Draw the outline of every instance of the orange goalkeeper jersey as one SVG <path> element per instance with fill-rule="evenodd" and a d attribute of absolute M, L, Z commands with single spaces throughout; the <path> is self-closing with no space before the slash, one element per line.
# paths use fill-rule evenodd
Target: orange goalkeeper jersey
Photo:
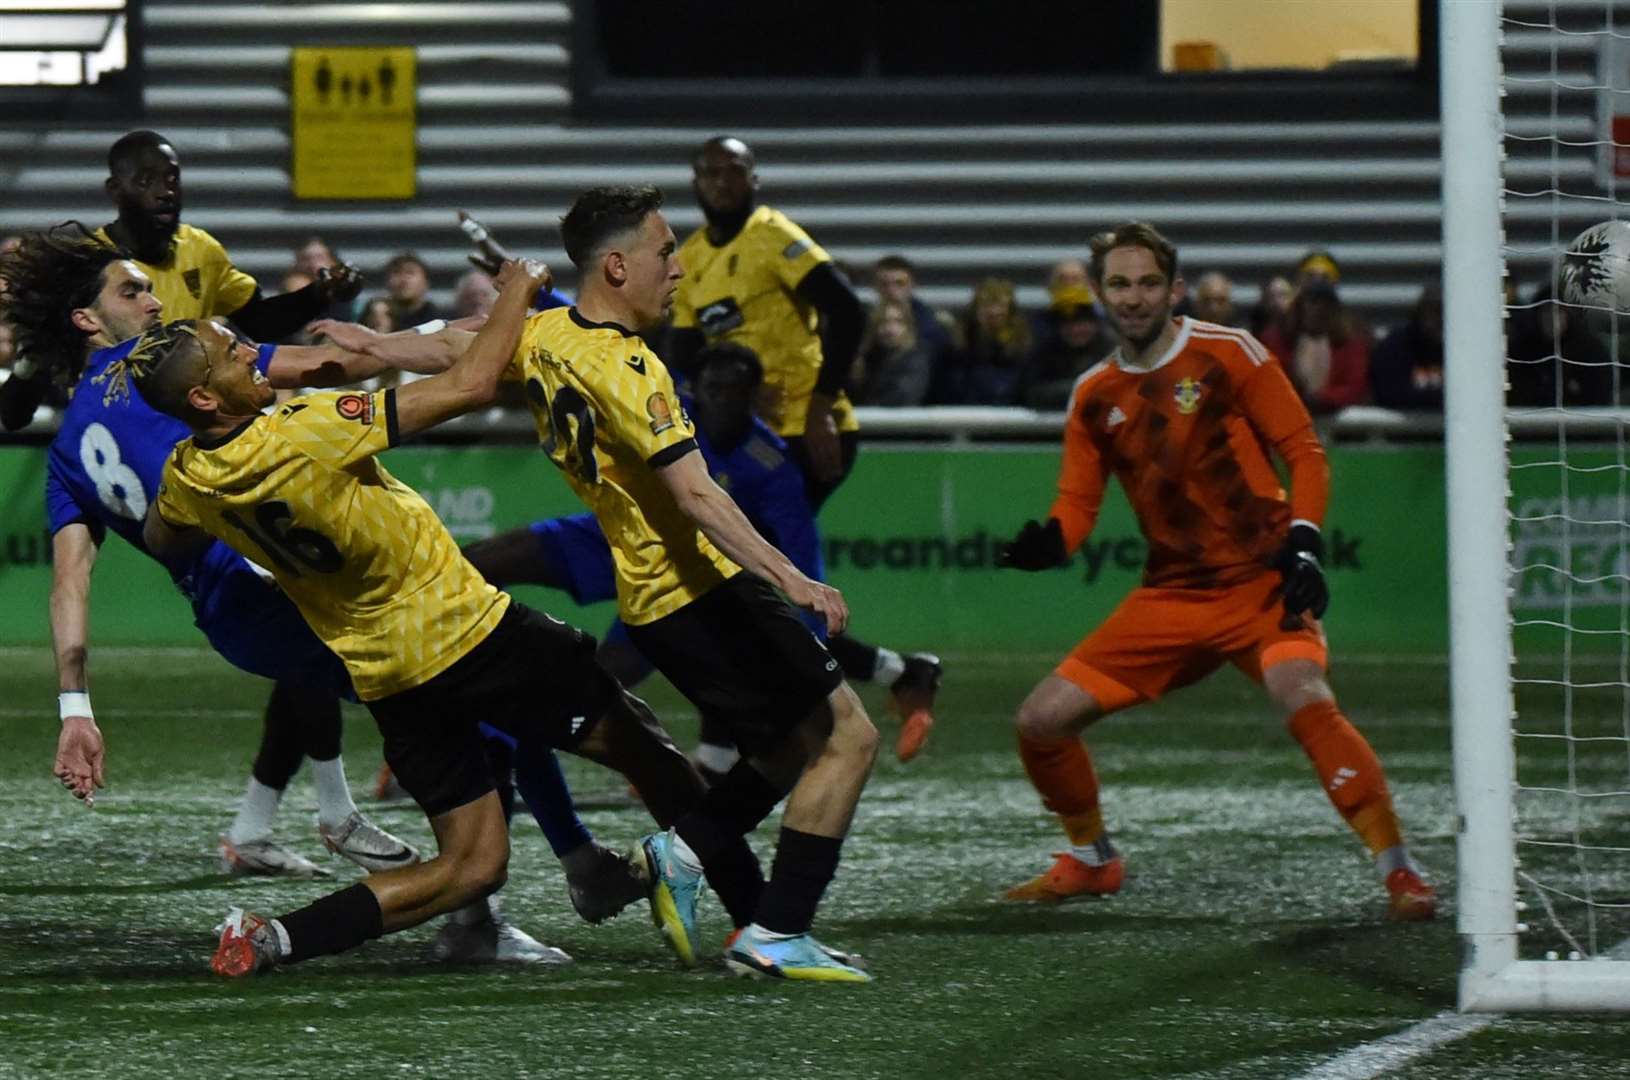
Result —
<path fill-rule="evenodd" d="M 1171 349 L 1146 371 L 1121 366 L 1119 350 L 1080 378 L 1072 393 L 1066 425 L 1058 496 L 1050 513 L 1060 520 L 1067 550 L 1072 551 L 1088 536 L 1096 520 L 1109 475 L 1119 478 L 1150 547 L 1143 580 L 1147 586 L 1211 588 L 1248 580 L 1269 564 L 1293 519 L 1322 524 L 1328 498 L 1328 463 L 1307 412 L 1276 359 L 1248 332 L 1182 317 Z M 1269 457 L 1274 451 L 1290 468 L 1292 496 L 1288 497 Z"/>

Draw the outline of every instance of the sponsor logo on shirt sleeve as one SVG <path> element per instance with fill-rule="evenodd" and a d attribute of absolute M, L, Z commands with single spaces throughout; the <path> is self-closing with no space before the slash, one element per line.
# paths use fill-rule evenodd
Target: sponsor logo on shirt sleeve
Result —
<path fill-rule="evenodd" d="M 350 393 L 340 395 L 335 401 L 336 412 L 343 419 L 356 421 L 364 425 L 371 424 L 373 419 L 373 401 L 371 395 Z"/>
<path fill-rule="evenodd" d="M 655 436 L 671 429 L 674 425 L 672 410 L 663 393 L 657 392 L 651 394 L 646 400 L 645 406 L 650 422 L 650 429 Z"/>

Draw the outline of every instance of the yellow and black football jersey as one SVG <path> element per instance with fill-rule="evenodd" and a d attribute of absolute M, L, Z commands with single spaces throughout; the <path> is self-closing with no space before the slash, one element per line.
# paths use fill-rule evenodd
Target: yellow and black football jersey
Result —
<path fill-rule="evenodd" d="M 133 260 L 152 279 L 154 295 L 163 303 L 162 318 L 166 321 L 229 316 L 251 300 L 257 286 L 254 279 L 234 266 L 223 246 L 206 231 L 181 223 L 176 232 L 168 261 L 159 265 Z M 96 233 L 102 240 L 109 240 L 104 228 Z"/>
<path fill-rule="evenodd" d="M 471 566 L 434 512 L 416 492 L 390 475 L 373 457 L 396 442 L 395 389 L 372 393 L 330 392 L 306 395 L 248 423 L 217 443 L 182 440 L 166 464 L 157 501 L 158 513 L 174 527 L 201 527 L 271 572 L 319 637 L 344 661 L 359 697 L 368 702 L 412 688 L 431 679 L 478 645 L 497 624 L 510 602 Z"/>
<path fill-rule="evenodd" d="M 822 361 L 817 311 L 794 294 L 796 287 L 813 267 L 831 261 L 829 255 L 789 218 L 768 206 L 759 206 L 738 234 L 722 247 L 714 246 L 703 227 L 688 237 L 678 252 L 685 274 L 676 294 L 672 320 L 677 328 L 700 328 L 709 343 L 728 339 L 755 350 L 764 368 L 763 399 L 757 408 L 763 420 L 782 437 L 803 435 L 809 397 L 814 391 Z M 841 432 L 858 429 L 848 398 L 840 394 L 832 412 Z"/>
<path fill-rule="evenodd" d="M 574 307 L 553 309 L 530 317 L 506 377 L 523 383 L 544 450 L 577 494 L 595 514 L 610 545 L 616 569 L 619 615 L 628 625 L 646 624 L 676 611 L 737 573 L 739 568 L 711 544 L 680 509 L 655 469 L 696 449 L 694 427 L 678 401 L 671 375 L 656 354 L 632 331 L 616 325 L 589 322 Z"/>

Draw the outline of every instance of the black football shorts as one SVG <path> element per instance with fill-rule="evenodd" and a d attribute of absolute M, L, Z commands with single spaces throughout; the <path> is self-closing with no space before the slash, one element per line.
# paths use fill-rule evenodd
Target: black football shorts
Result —
<path fill-rule="evenodd" d="M 725 725 L 744 754 L 764 753 L 780 742 L 840 685 L 844 678 L 837 662 L 783 597 L 762 579 L 744 570 L 688 605 L 654 622 L 626 627 L 633 643 L 704 715 Z"/>
<path fill-rule="evenodd" d="M 605 711 L 619 690 L 595 662 L 596 641 L 591 635 L 513 601 L 499 623 L 483 641 L 447 669 L 417 687 L 367 703 L 384 738 L 384 757 L 402 786 L 431 818 L 477 799 L 495 788 L 478 724 L 485 723 L 520 741 L 538 739 L 554 748 L 569 749 L 576 745 Z"/>

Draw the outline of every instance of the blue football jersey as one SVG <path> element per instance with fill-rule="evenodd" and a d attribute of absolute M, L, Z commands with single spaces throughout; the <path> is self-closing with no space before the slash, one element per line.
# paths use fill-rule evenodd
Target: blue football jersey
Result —
<path fill-rule="evenodd" d="M 190 429 L 181 421 L 160 412 L 144 401 L 133 383 L 127 383 L 128 395 L 106 401 L 107 384 L 93 381 L 132 350 L 135 338 L 92 354 L 48 451 L 46 503 L 49 530 L 53 533 L 74 522 L 87 523 L 99 537 L 109 529 L 151 557 L 142 538 L 143 519 L 157 491 L 165 464 L 176 444 L 190 436 Z M 193 603 L 200 623 L 213 614 L 210 601 L 224 575 L 252 570 L 248 561 L 230 548 L 216 540 L 188 563 L 168 568 L 175 582 Z M 261 345 L 257 363 L 263 374 L 269 365 L 275 345 Z"/>
<path fill-rule="evenodd" d="M 727 453 L 722 453 L 709 442 L 700 425 L 696 430 L 696 441 L 713 479 L 727 491 L 759 532 L 809 578 L 824 582 L 824 562 L 815 516 L 808 504 L 803 473 L 788 454 L 785 441 L 756 416 L 748 436 Z M 690 409 L 690 401 L 682 396 L 682 403 Z"/>
<path fill-rule="evenodd" d="M 534 311 L 544 311 L 559 307 L 570 307 L 573 302 L 570 296 L 550 286 L 542 289 L 536 294 L 532 306 Z"/>

